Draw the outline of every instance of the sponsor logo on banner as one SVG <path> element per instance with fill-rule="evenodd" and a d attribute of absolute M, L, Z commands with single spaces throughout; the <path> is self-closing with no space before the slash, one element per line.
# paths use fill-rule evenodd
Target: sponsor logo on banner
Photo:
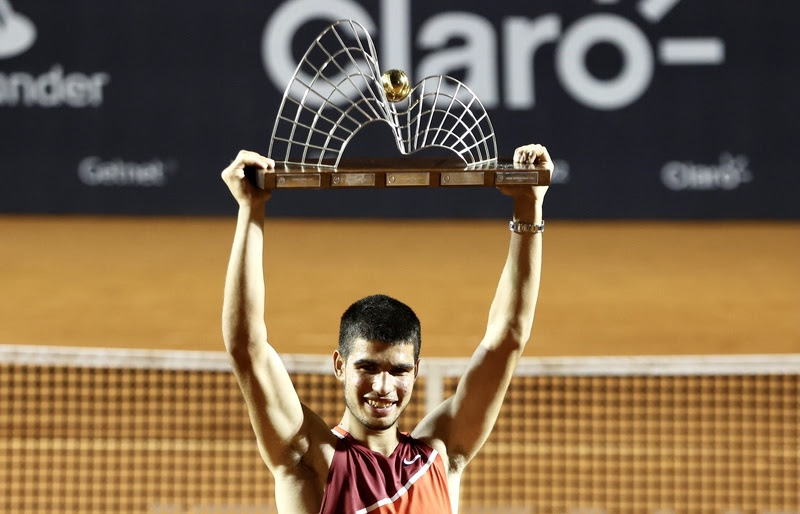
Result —
<path fill-rule="evenodd" d="M 719 162 L 714 164 L 703 164 L 686 161 L 670 161 L 663 166 L 661 172 L 661 179 L 664 186 L 673 191 L 698 191 L 733 190 L 753 180 L 753 174 L 748 167 L 749 159 L 743 155 L 735 155 L 725 152 L 720 155 Z"/>
<path fill-rule="evenodd" d="M 62 64 L 53 64 L 48 71 L 39 74 L 23 71 L 0 72 L 0 106 L 42 107 L 46 108 L 66 106 L 75 108 L 98 107 L 103 103 L 104 89 L 110 81 L 110 74 L 103 72 L 85 73 L 65 70 Z M 25 16 L 14 11 L 8 0 L 0 0 L 0 59 L 14 57 L 27 51 L 35 42 L 37 32 L 34 24 Z"/>
<path fill-rule="evenodd" d="M 536 16 L 510 15 L 503 17 L 497 26 L 479 14 L 461 11 L 447 11 L 434 15 L 415 26 L 416 38 L 412 37 L 411 0 L 380 0 L 378 22 L 356 0 L 293 0 L 285 2 L 276 9 L 268 20 L 262 36 L 262 56 L 266 72 L 276 89 L 283 91 L 298 64 L 293 53 L 293 41 L 298 30 L 307 23 L 316 20 L 353 19 L 362 24 L 377 42 L 382 69 L 397 68 L 414 71 L 411 75 L 418 78 L 464 70 L 464 81 L 476 94 L 487 108 L 503 107 L 509 110 L 529 110 L 534 108 L 536 84 L 534 65 L 536 52 L 547 44 L 555 47 L 555 74 L 565 91 L 576 101 L 592 109 L 613 110 L 624 108 L 639 99 L 647 90 L 653 79 L 655 66 L 719 65 L 725 62 L 725 43 L 718 37 L 665 37 L 651 42 L 646 30 L 647 25 L 656 25 L 679 4 L 682 0 L 637 0 L 635 20 L 616 13 L 604 12 L 588 13 L 565 27 L 559 13 L 547 13 Z M 611 45 L 620 53 L 622 64 L 614 77 L 597 77 L 587 68 L 587 54 L 599 44 Z M 416 63 L 412 63 L 412 45 L 428 53 Z M 618 3 L 614 0 L 594 0 L 595 7 Z M 447 46 L 453 40 L 464 41 L 462 46 Z"/>
<path fill-rule="evenodd" d="M 0 0 L 0 58 L 9 58 L 23 53 L 32 46 L 36 38 L 36 29 L 34 25 L 27 17 L 14 11 L 8 0 Z"/>
<path fill-rule="evenodd" d="M 83 184 L 93 187 L 123 186 L 130 187 L 162 187 L 166 185 L 168 177 L 175 174 L 178 166 L 173 162 L 167 162 L 157 159 L 141 162 L 127 161 L 119 158 L 105 160 L 96 156 L 89 156 L 79 162 L 77 172 L 78 178 Z"/>
<path fill-rule="evenodd" d="M 561 159 L 554 159 L 554 169 L 551 178 L 551 184 L 567 184 L 570 180 L 570 165 L 568 161 Z"/>

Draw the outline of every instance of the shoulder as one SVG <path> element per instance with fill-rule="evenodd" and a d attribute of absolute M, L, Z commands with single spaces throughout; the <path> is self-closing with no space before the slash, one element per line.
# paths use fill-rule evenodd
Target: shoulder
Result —
<path fill-rule="evenodd" d="M 462 475 L 467 463 L 454 459 L 449 455 L 446 445 L 439 439 L 428 437 L 422 437 L 420 438 L 411 438 L 419 444 L 426 446 L 436 451 L 437 455 L 432 467 L 446 484 L 447 495 L 450 499 L 452 512 L 458 512 L 458 506 L 461 482 Z M 437 466 L 441 466 L 440 470 L 436 470 Z"/>
<path fill-rule="evenodd" d="M 328 426 L 321 417 L 304 404 L 302 405 L 307 425 L 305 432 L 308 436 L 309 450 L 315 450 L 319 452 L 332 455 L 341 436 Z"/>
<path fill-rule="evenodd" d="M 296 442 L 295 449 L 289 451 L 286 459 L 279 465 L 271 469 L 274 480 L 279 511 L 296 512 L 318 512 L 324 493 L 330 469 L 339 439 L 307 406 L 303 405 L 307 425 L 304 440 Z"/>
<path fill-rule="evenodd" d="M 432 437 L 423 437 L 417 438 L 409 436 L 410 439 L 423 444 L 436 451 L 439 457 L 441 458 L 443 466 L 448 478 L 456 477 L 460 476 L 466 466 L 466 462 L 463 462 L 458 459 L 452 458 L 448 452 L 446 444 L 440 439 Z"/>
<path fill-rule="evenodd" d="M 284 461 L 277 472 L 289 475 L 301 474 L 307 476 L 311 473 L 319 476 L 324 480 L 327 476 L 339 439 L 316 413 L 303 404 L 304 418 L 304 425 L 298 435 L 297 439 L 290 444 Z"/>
<path fill-rule="evenodd" d="M 469 460 L 452 455 L 447 443 L 449 436 L 453 431 L 454 423 L 452 412 L 453 396 L 442 402 L 439 406 L 427 415 L 415 428 L 411 434 L 416 439 L 423 442 L 436 450 L 441 456 L 448 476 L 456 476 L 462 473 Z"/>

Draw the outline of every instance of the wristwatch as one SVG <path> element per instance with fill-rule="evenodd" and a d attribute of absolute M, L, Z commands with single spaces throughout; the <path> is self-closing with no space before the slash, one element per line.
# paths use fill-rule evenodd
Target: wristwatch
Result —
<path fill-rule="evenodd" d="M 529 233 L 535 234 L 544 232 L 545 221 L 543 221 L 539 224 L 521 222 L 519 221 L 511 220 L 509 223 L 509 230 L 518 234 Z"/>

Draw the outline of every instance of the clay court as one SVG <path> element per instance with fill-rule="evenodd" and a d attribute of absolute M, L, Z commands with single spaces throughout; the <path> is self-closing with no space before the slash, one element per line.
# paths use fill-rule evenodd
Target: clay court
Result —
<path fill-rule="evenodd" d="M 704 223 L 547 221 L 544 276 L 532 341 L 513 381 L 494 432 L 462 479 L 461 514 L 586 512 L 632 514 L 656 512 L 719 513 L 735 504 L 740 512 L 796 512 L 800 430 L 800 321 L 800 238 L 797 223 L 724 222 Z M 235 219 L 30 217 L 0 217 L 2 298 L 0 302 L 0 424 L 0 511 L 19 513 L 88 513 L 214 514 L 274 513 L 272 480 L 257 452 L 243 402 L 222 349 L 220 330 L 221 291 Z M 301 399 L 332 425 L 342 413 L 340 386 L 330 373 L 330 353 L 336 341 L 340 311 L 355 299 L 374 292 L 391 293 L 415 307 L 423 323 L 423 371 L 399 426 L 408 431 L 434 405 L 454 392 L 464 360 L 480 339 L 509 236 L 504 220 L 467 221 L 303 220 L 269 220 L 265 264 L 268 287 L 267 318 L 271 341 L 282 352 Z"/>
<path fill-rule="evenodd" d="M 542 285 L 533 338 L 526 355 L 547 356 L 797 353 L 800 343 L 800 225 L 789 222 L 592 222 L 550 220 L 547 226 Z M 0 343 L 11 344 L 222 351 L 220 328 L 221 291 L 235 220 L 231 218 L 4 217 L 0 218 L 3 251 L 0 257 L 0 278 L 4 293 L 0 299 Z M 328 354 L 337 338 L 338 317 L 351 301 L 376 291 L 396 296 L 416 308 L 423 324 L 424 356 L 467 356 L 483 333 L 486 315 L 505 256 L 508 234 L 504 220 L 460 221 L 269 220 L 266 228 L 267 320 L 272 343 L 282 352 Z"/>

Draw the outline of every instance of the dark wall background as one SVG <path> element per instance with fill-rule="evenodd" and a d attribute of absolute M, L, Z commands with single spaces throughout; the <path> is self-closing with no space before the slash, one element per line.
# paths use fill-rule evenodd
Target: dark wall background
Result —
<path fill-rule="evenodd" d="M 361 10 L 383 59 L 385 47 L 407 50 L 411 78 L 464 49 L 466 58 L 438 71 L 465 80 L 486 104 L 498 137 L 500 154 L 509 156 L 517 145 L 535 141 L 547 144 L 558 165 L 547 217 L 576 218 L 800 218 L 799 179 L 793 154 L 800 85 L 796 56 L 800 47 L 796 26 L 800 4 L 682 0 L 600 1 L 464 1 L 456 12 L 433 2 L 344 0 L 246 1 L 66 0 L 62 2 L 13 0 L 0 4 L 0 213 L 230 214 L 234 206 L 218 174 L 241 147 L 266 153 L 275 113 L 288 77 L 272 79 L 262 46 L 270 25 L 285 15 L 299 24 L 290 31 L 296 59 L 326 22 Z M 276 215 L 452 217 L 507 216 L 508 204 L 498 192 L 486 189 L 279 192 L 268 207 Z M 597 87 L 619 90 L 613 81 L 626 76 L 640 83 L 639 92 L 610 107 L 606 92 L 583 98 L 569 88 L 575 78 L 557 70 L 570 64 L 587 73 Z M 690 48 L 693 64 L 670 64 L 658 50 L 674 38 L 698 38 L 718 54 L 709 61 Z M 370 126 L 347 148 L 346 157 L 394 154 L 389 133 Z M 629 67 L 650 62 L 653 76 L 643 78 Z M 536 33 L 544 39 L 534 54 L 523 51 Z M 570 56 L 566 50 L 583 39 L 585 51 Z M 630 38 L 639 42 L 639 58 L 630 57 Z M 511 79 L 527 104 L 508 92 Z M 443 35 L 443 42 L 428 42 L 431 34 Z"/>

